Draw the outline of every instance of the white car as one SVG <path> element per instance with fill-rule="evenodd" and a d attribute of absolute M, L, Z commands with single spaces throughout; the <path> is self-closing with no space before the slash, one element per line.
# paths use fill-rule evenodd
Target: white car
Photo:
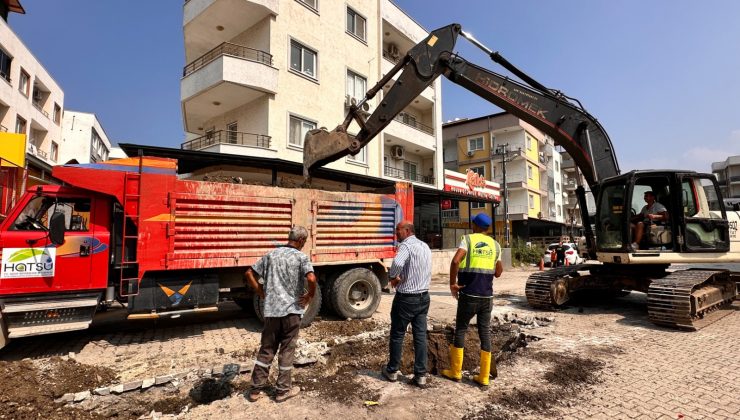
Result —
<path fill-rule="evenodd" d="M 567 261 L 568 265 L 580 264 L 584 262 L 584 259 L 578 254 L 578 250 L 577 246 L 573 243 L 563 243 L 565 250 L 565 261 Z M 559 245 L 559 243 L 551 243 L 548 247 L 543 257 L 544 259 L 544 264 L 550 267 L 551 263 L 552 254 Z"/>

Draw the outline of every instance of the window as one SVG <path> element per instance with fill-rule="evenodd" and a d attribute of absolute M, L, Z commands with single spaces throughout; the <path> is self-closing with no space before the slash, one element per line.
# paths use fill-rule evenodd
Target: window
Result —
<path fill-rule="evenodd" d="M 10 74 L 12 58 L 0 48 L 0 76 L 7 81 L 10 82 Z"/>
<path fill-rule="evenodd" d="M 366 38 L 366 19 L 358 14 L 353 10 L 347 7 L 347 17 L 346 21 L 347 25 L 347 32 L 360 39 L 364 41 Z"/>
<path fill-rule="evenodd" d="M 56 124 L 60 124 L 61 120 L 61 107 L 57 104 L 55 102 L 54 106 L 53 115 L 53 120 Z"/>
<path fill-rule="evenodd" d="M 412 181 L 416 181 L 417 179 L 417 166 L 415 163 L 411 162 L 405 161 L 403 165 L 404 169 L 404 172 L 406 176 L 405 179 L 411 180 Z"/>
<path fill-rule="evenodd" d="M 555 193 L 560 192 L 560 184 L 561 183 L 557 182 L 555 184 Z"/>
<path fill-rule="evenodd" d="M 227 137 L 228 143 L 235 144 L 237 144 L 238 134 L 238 129 L 237 122 L 233 122 L 226 125 Z"/>
<path fill-rule="evenodd" d="M 526 135 L 526 146 L 527 150 L 532 150 L 532 138 L 528 135 Z"/>
<path fill-rule="evenodd" d="M 485 167 L 483 166 L 479 166 L 477 167 L 471 167 L 470 170 L 475 173 L 485 178 Z"/>
<path fill-rule="evenodd" d="M 560 170 L 560 165 L 558 161 L 555 161 L 555 170 L 558 171 Z"/>
<path fill-rule="evenodd" d="M 485 203 L 473 202 L 470 203 L 470 208 L 473 209 L 483 209 L 486 207 Z"/>
<path fill-rule="evenodd" d="M 289 145 L 301 148 L 303 147 L 303 141 L 305 136 L 307 132 L 311 130 L 316 129 L 316 123 L 294 116 L 290 116 L 289 135 Z"/>
<path fill-rule="evenodd" d="M 317 54 L 315 51 L 311 50 L 295 41 L 291 41 L 290 56 L 290 65 L 292 70 L 298 72 L 314 79 L 316 79 L 316 58 Z"/>
<path fill-rule="evenodd" d="M 358 153 L 358 154 L 354 156 L 350 155 L 347 156 L 348 161 L 365 164 L 366 162 L 367 164 L 367 152 L 366 147 L 363 147 Z"/>
<path fill-rule="evenodd" d="M 535 208 L 535 204 L 534 195 L 532 194 L 528 194 L 528 198 L 529 206 L 530 209 L 534 209 Z"/>
<path fill-rule="evenodd" d="M 528 165 L 527 168 L 528 179 L 533 180 L 533 171 L 532 166 Z"/>
<path fill-rule="evenodd" d="M 20 116 L 17 116 L 16 123 L 15 132 L 19 134 L 26 134 L 26 130 L 27 124 L 26 120 Z"/>
<path fill-rule="evenodd" d="M 562 216 L 562 207 L 561 205 L 557 205 L 557 216 Z"/>
<path fill-rule="evenodd" d="M 358 101 L 362 100 L 365 97 L 367 80 L 363 77 L 349 70 L 347 72 L 346 93 L 348 96 L 357 100 Z"/>
<path fill-rule="evenodd" d="M 300 3 L 306 6 L 315 11 L 318 11 L 318 0 L 296 0 Z"/>
<path fill-rule="evenodd" d="M 30 77 L 28 73 L 26 73 L 22 68 L 21 71 L 19 82 L 19 91 L 25 95 L 27 97 L 29 96 L 30 88 Z"/>
<path fill-rule="evenodd" d="M 468 141 L 468 151 L 484 150 L 483 149 L 483 137 L 476 137 L 474 138 L 469 138 Z"/>
<path fill-rule="evenodd" d="M 48 229 L 49 222 L 51 215 L 57 212 L 63 213 L 65 217 L 65 229 L 68 231 L 87 231 L 90 218 L 90 212 L 91 204 L 90 199 L 80 198 L 54 198 L 41 196 L 37 196 L 30 200 L 11 227 L 10 230 L 23 231 L 43 231 Z"/>
<path fill-rule="evenodd" d="M 91 143 L 90 162 L 96 162 L 103 161 L 107 160 L 108 152 L 108 148 L 106 147 L 104 142 L 95 129 L 93 128 L 91 131 Z"/>
<path fill-rule="evenodd" d="M 58 145 L 56 142 L 52 141 L 51 145 L 50 156 L 51 160 L 55 162 L 57 161 L 58 157 Z"/>

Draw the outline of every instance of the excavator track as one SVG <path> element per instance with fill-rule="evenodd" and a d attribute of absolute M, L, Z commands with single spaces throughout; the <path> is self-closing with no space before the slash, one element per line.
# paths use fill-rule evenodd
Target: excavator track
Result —
<path fill-rule="evenodd" d="M 647 294 L 647 300 L 649 317 L 652 322 L 659 325 L 692 330 L 698 330 L 714 322 L 731 313 L 724 309 L 731 305 L 737 294 L 737 287 L 731 273 L 727 271 L 693 270 L 682 270 L 674 272 L 663 278 L 652 281 Z"/>
<path fill-rule="evenodd" d="M 564 304 L 569 300 L 569 291 L 567 285 L 567 278 L 577 276 L 579 265 L 570 266 L 560 267 L 544 271 L 537 272 L 529 276 L 526 283 L 525 292 L 529 305 L 535 308 L 547 309 L 551 309 Z"/>

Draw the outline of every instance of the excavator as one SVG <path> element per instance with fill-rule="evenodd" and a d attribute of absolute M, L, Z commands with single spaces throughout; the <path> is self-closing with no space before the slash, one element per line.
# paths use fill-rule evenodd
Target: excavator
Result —
<path fill-rule="evenodd" d="M 732 312 L 732 302 L 737 298 L 740 273 L 723 264 L 740 262 L 739 212 L 727 209 L 714 175 L 683 170 L 635 170 L 621 174 L 610 138 L 599 122 L 585 110 L 579 101 L 557 90 L 547 88 L 509 62 L 499 53 L 491 50 L 463 30 L 460 24 L 452 24 L 433 31 L 413 48 L 357 103 L 351 106 L 344 121 L 332 131 L 324 129 L 310 130 L 304 138 L 304 175 L 309 179 L 314 169 L 348 155 L 355 155 L 366 145 L 427 87 L 441 75 L 530 124 L 549 136 L 571 156 L 584 178 L 596 204 L 595 215 L 589 213 L 586 198 L 587 190 L 582 184 L 576 190 L 590 258 L 601 262 L 568 266 L 537 272 L 528 278 L 525 289 L 527 300 L 531 307 L 549 309 L 561 307 L 578 295 L 590 292 L 618 296 L 635 291 L 646 293 L 649 319 L 656 324 L 680 329 L 697 330 Z M 458 36 L 462 36 L 519 79 L 503 76 L 472 63 L 453 52 Z M 645 192 L 651 192 L 668 212 L 660 223 L 642 219 Z M 371 114 L 363 111 L 363 105 L 388 84 L 392 84 Z M 641 222 L 642 240 L 636 244 L 635 226 Z M 360 131 L 352 136 L 347 130 L 354 120 Z"/>

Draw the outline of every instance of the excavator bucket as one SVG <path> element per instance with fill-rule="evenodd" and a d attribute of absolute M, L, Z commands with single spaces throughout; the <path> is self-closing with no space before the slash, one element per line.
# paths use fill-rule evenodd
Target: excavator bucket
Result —
<path fill-rule="evenodd" d="M 319 167 L 336 160 L 351 153 L 350 146 L 357 141 L 354 137 L 348 134 L 345 127 L 341 125 L 330 132 L 325 129 L 315 129 L 307 132 L 304 139 L 304 152 L 303 167 L 304 176 L 307 180 L 314 168 Z"/>

